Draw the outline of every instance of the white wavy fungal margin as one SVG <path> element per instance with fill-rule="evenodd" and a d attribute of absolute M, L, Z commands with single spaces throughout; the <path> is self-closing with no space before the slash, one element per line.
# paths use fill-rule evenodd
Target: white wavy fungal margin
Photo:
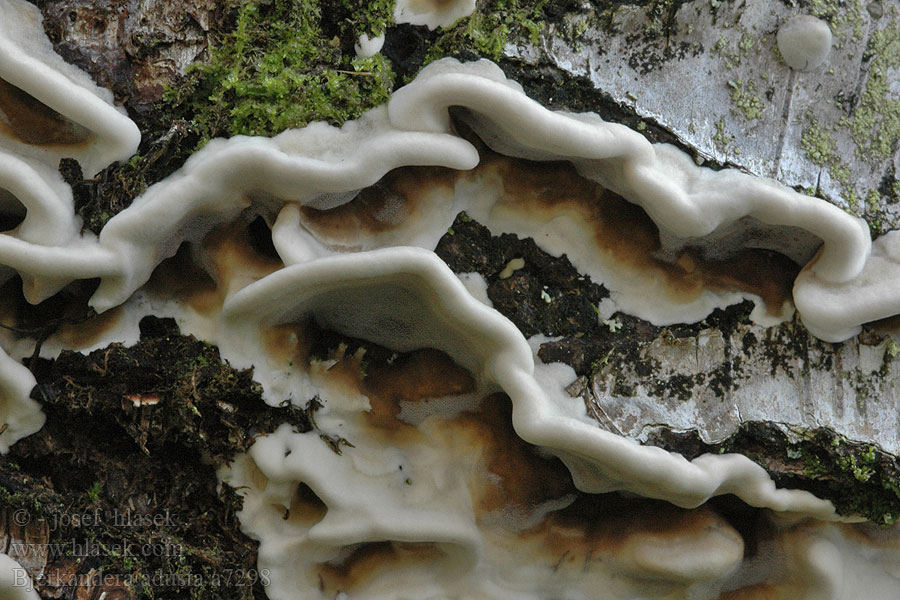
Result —
<path fill-rule="evenodd" d="M 568 254 L 576 268 L 612 289 L 614 307 L 660 324 L 701 319 L 715 308 L 748 298 L 765 305 L 765 292 L 715 271 L 691 250 L 698 247 L 722 262 L 771 250 L 806 266 L 794 283 L 793 300 L 809 329 L 827 340 L 852 336 L 863 322 L 899 313 L 900 243 L 892 233 L 871 244 L 866 224 L 829 204 L 734 170 L 704 170 L 673 146 L 652 145 L 638 133 L 590 114 L 552 112 L 531 100 L 491 62 L 437 61 L 383 105 L 338 129 L 321 123 L 268 138 L 216 139 L 109 222 L 98 238 L 78 234 L 70 191 L 54 170 L 60 157 L 75 157 L 91 173 L 135 150 L 138 130 L 89 79 L 51 53 L 34 6 L 13 0 L 0 4 L 0 210 L 22 220 L 0 235 L 0 261 L 6 278 L 18 273 L 29 301 L 42 300 L 79 278 L 102 280 L 90 303 L 101 312 L 125 303 L 178 248 L 260 214 L 272 227 L 272 242 L 281 260 L 254 261 L 246 248 L 197 251 L 219 288 L 206 313 L 172 301 L 183 328 L 216 343 L 235 367 L 253 367 L 267 403 L 320 401 L 314 431 L 298 432 L 284 425 L 219 472 L 244 498 L 241 526 L 260 543 L 259 565 L 270 573 L 270 598 L 596 598 L 738 598 L 773 590 L 789 598 L 890 598 L 897 588 L 897 542 L 835 521 L 833 505 L 806 492 L 777 488 L 764 469 L 741 455 L 705 455 L 693 460 L 605 432 L 563 388 L 568 368 L 536 364 L 530 344 L 511 322 L 474 296 L 433 251 L 459 211 L 466 210 L 495 231 L 530 236 L 550 254 Z M 39 407 L 29 396 L 35 380 L 23 365 L 0 353 L 0 452 L 44 423 Z M 471 13 L 475 2 L 397 2 L 398 18 L 435 28 Z M 749 534 L 703 502 L 725 493 L 776 514 Z M 604 242 L 616 228 L 656 235 L 643 245 L 629 242 L 630 263 Z M 33 598 L 9 580 L 17 565 L 0 554 L 0 598 Z M 321 357 L 310 348 L 322 328 L 350 339 Z M 627 223 L 604 222 L 600 207 L 626 205 L 643 209 Z M 554 172 L 584 197 L 568 196 L 540 177 Z M 689 299 L 665 292 L 696 272 Z M 781 303 L 766 318 L 783 318 L 789 299 Z"/>
<path fill-rule="evenodd" d="M 408 23 L 414 25 L 423 25 L 432 30 L 441 27 L 447 28 L 453 25 L 457 20 L 471 15 L 474 11 L 476 4 L 476 0 L 396 0 L 394 12 L 394 18 L 396 23 Z"/>
<path fill-rule="evenodd" d="M 0 4 L 0 149 L 6 149 L 20 155 L 35 157 L 55 169 L 60 158 L 68 157 L 78 159 L 86 175 L 93 175 L 113 161 L 126 159 L 134 153 L 140 140 L 140 134 L 135 124 L 123 112 L 112 105 L 112 94 L 107 90 L 97 87 L 87 75 L 58 56 L 43 31 L 41 14 L 37 7 L 23 0 L 6 0 Z"/>

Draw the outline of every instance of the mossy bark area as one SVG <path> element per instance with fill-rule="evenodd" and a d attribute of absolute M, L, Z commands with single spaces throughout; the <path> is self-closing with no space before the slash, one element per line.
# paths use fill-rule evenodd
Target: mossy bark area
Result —
<path fill-rule="evenodd" d="M 0 550 L 18 559 L 34 578 L 37 591 L 49 598 L 95 598 L 104 591 L 116 598 L 265 598 L 266 574 L 256 570 L 256 543 L 241 533 L 235 514 L 242 504 L 234 490 L 218 483 L 215 471 L 252 444 L 253 439 L 288 421 L 300 432 L 312 429 L 313 401 L 307 411 L 288 405 L 276 408 L 266 406 L 250 371 L 237 371 L 221 360 L 215 347 L 179 334 L 173 320 L 147 317 L 141 322 L 142 339 L 130 349 L 115 344 L 87 355 L 65 351 L 55 361 L 39 360 L 30 363 L 39 383 L 33 394 L 48 416 L 44 428 L 14 446 L 9 454 L 0 458 Z"/>
<path fill-rule="evenodd" d="M 783 373 L 802 382 L 805 370 L 822 369 L 840 375 L 840 344 L 827 344 L 814 339 L 797 321 L 767 337 L 745 332 L 753 304 L 746 302 L 714 313 L 696 324 L 661 327 L 619 312 L 604 323 L 593 308 L 610 293 L 575 270 L 565 255 L 554 257 L 542 252 L 530 239 L 522 240 L 511 234 L 492 236 L 487 228 L 461 213 L 437 246 L 437 253 L 457 273 L 476 272 L 484 277 L 491 303 L 527 336 L 542 334 L 556 338 L 541 345 L 538 356 L 545 362 L 564 362 L 580 376 L 568 391 L 584 397 L 589 410 L 599 418 L 601 425 L 617 431 L 615 420 L 605 421 L 608 416 L 591 392 L 592 386 L 603 386 L 608 373 L 617 373 L 611 395 L 626 399 L 636 393 L 638 385 L 659 402 L 681 404 L 690 401 L 698 386 L 712 388 L 720 398 L 743 384 L 745 372 L 759 367 L 773 376 Z M 653 426 L 641 442 L 677 452 L 691 459 L 705 453 L 742 453 L 763 466 L 780 487 L 807 490 L 834 503 L 840 515 L 860 515 L 880 524 L 892 524 L 900 515 L 900 461 L 871 442 L 850 439 L 824 427 L 780 424 L 775 414 L 771 422 L 751 421 L 734 423 L 736 431 L 718 443 L 706 442 L 697 430 L 681 430 L 662 424 Z M 698 369 L 691 375 L 667 373 L 651 351 L 661 343 L 688 341 L 712 330 L 741 342 L 710 371 Z M 892 359 L 886 351 L 886 362 L 868 377 L 858 373 L 857 397 L 878 402 L 879 391 L 867 395 L 867 386 L 877 386 L 887 373 Z M 500 275 L 512 258 L 524 258 L 524 264 L 511 275 Z M 873 346 L 885 340 L 869 331 L 866 341 Z"/>

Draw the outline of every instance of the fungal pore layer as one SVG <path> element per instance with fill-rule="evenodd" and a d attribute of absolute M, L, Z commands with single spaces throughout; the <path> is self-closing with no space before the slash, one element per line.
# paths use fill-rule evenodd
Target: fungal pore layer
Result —
<path fill-rule="evenodd" d="M 433 251 L 461 211 L 498 233 L 529 237 L 549 255 L 566 254 L 578 272 L 611 291 L 603 311 L 628 313 L 658 325 L 697 322 L 714 310 L 748 299 L 757 304 L 751 318 L 767 326 L 798 315 L 812 332 L 827 340 L 847 339 L 862 323 L 900 313 L 897 296 L 884 292 L 900 277 L 894 233 L 871 242 L 867 225 L 830 204 L 736 171 L 703 169 L 673 146 L 651 144 L 638 133 L 590 114 L 555 113 L 533 101 L 493 63 L 444 60 L 431 64 L 386 104 L 339 128 L 317 123 L 273 137 L 214 140 L 107 223 L 98 238 L 78 233 L 69 191 L 49 167 L 61 156 L 78 158 L 89 172 L 134 151 L 133 126 L 88 82 L 37 45 L 21 44 L 5 55 L 42 65 L 32 77 L 18 76 L 12 60 L 0 64 L 0 105 L 6 118 L 0 148 L 0 200 L 23 220 L 0 236 L 0 263 L 29 301 L 38 302 L 81 280 L 100 280 L 89 303 L 107 319 L 89 335 L 59 334 L 45 341 L 41 355 L 134 340 L 141 315 L 175 316 L 183 331 L 216 344 L 234 367 L 252 367 L 270 405 L 288 401 L 315 412 L 315 430 L 299 434 L 285 424 L 218 473 L 243 496 L 242 527 L 260 543 L 259 567 L 270 573 L 269 598 L 695 598 L 888 598 L 896 589 L 900 541 L 836 513 L 831 503 L 804 491 L 778 488 L 763 468 L 740 454 L 704 455 L 693 460 L 608 432 L 566 388 L 576 378 L 569 366 L 542 363 L 524 335 L 479 292 L 478 277 L 457 277 Z M 27 397 L 35 380 L 18 361 L 32 348 L 7 333 L 0 362 L 2 449 L 41 426 L 40 407 Z M 32 23 L 37 11 L 9 2 L 7 23 Z M 50 125 L 20 124 L 20 116 L 33 114 Z M 42 138 L 41 130 L 66 132 L 63 140 Z"/>

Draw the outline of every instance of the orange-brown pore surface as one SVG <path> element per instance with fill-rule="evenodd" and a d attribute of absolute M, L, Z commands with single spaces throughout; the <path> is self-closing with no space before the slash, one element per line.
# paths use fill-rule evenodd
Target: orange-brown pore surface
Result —
<path fill-rule="evenodd" d="M 457 468 L 462 464 L 469 469 L 468 486 L 478 521 L 504 540 L 518 540 L 530 549 L 519 560 L 537 560 L 540 567 L 556 570 L 574 565 L 588 570 L 593 560 L 601 562 L 630 544 L 661 545 L 701 546 L 712 528 L 739 539 L 739 534 L 709 507 L 689 511 L 658 501 L 623 497 L 617 494 L 589 495 L 576 491 L 565 465 L 520 439 L 512 427 L 510 399 L 502 392 L 483 397 L 477 409 L 442 416 L 440 437 L 431 439 L 399 418 L 403 403 L 412 403 L 476 391 L 476 384 L 471 374 L 439 350 L 425 349 L 399 354 L 369 345 L 361 352 L 353 339 L 319 360 L 336 361 L 327 372 L 335 381 L 369 397 L 371 409 L 362 421 L 376 439 L 386 439 L 399 446 L 422 443 L 447 446 L 443 450 Z M 361 544 L 341 558 L 316 567 L 322 592 L 333 593 L 358 589 L 373 579 L 408 566 L 439 567 L 441 550 L 430 544 L 408 544 L 386 541 Z M 310 527 L 328 510 L 307 486 L 301 485 L 290 511 L 290 518 L 302 514 Z M 570 503 L 547 514 L 536 523 L 523 526 L 540 506 L 569 497 Z M 294 329 L 295 333 L 316 333 L 317 327 L 308 324 Z M 516 553 L 517 542 L 510 541 L 510 552 Z M 287 335 L 288 327 L 283 328 L 279 337 Z M 312 355 L 308 347 L 302 355 Z"/>
<path fill-rule="evenodd" d="M 198 252 L 187 242 L 181 245 L 175 255 L 161 262 L 152 274 L 144 288 L 151 295 L 161 298 L 174 298 L 186 304 L 200 314 L 211 315 L 220 311 L 227 294 L 281 268 L 283 264 L 271 246 L 271 232 L 261 217 L 252 218 L 243 216 L 230 223 L 226 223 L 212 230 L 202 241 Z"/>
<path fill-rule="evenodd" d="M 790 299 L 792 286 L 801 267 L 781 253 L 757 248 L 737 248 L 725 258 L 709 259 L 698 249 L 688 247 L 672 262 L 660 258 L 661 247 L 658 227 L 643 209 L 595 183 L 579 175 L 571 163 L 562 161 L 538 162 L 498 155 L 482 147 L 480 165 L 471 171 L 460 172 L 434 167 L 403 167 L 389 172 L 376 184 L 363 190 L 352 202 L 330 210 L 302 209 L 304 225 L 322 240 L 337 247 L 345 247 L 401 226 L 404 215 L 413 220 L 429 209 L 428 200 L 436 189 L 446 190 L 448 199 L 456 182 L 464 180 L 502 181 L 502 196 L 496 208 L 516 212 L 524 218 L 546 222 L 563 215 L 573 216 L 590 228 L 595 250 L 604 260 L 649 279 L 659 281 L 671 301 L 681 303 L 693 301 L 704 291 L 740 291 L 761 296 L 771 314 L 780 315 L 784 302 Z"/>
<path fill-rule="evenodd" d="M 214 229 L 201 243 L 200 253 L 205 265 L 199 265 L 190 244 L 184 243 L 174 256 L 162 262 L 154 271 L 144 289 L 150 295 L 166 299 L 177 298 L 201 314 L 211 315 L 221 310 L 227 291 L 245 285 L 270 273 L 284 265 L 266 245 L 268 230 L 262 221 L 239 219 Z M 21 278 L 13 276 L 0 285 L 0 293 L 6 300 L 0 313 L 0 325 L 23 337 L 42 339 L 51 334 L 68 348 L 77 350 L 89 347 L 96 343 L 118 323 L 125 310 L 120 306 L 97 315 L 87 304 L 99 284 L 99 279 L 75 281 L 50 298 L 36 305 L 27 302 L 22 293 Z"/>
<path fill-rule="evenodd" d="M 12 136 L 25 144 L 47 146 L 84 144 L 93 138 L 92 131 L 70 120 L 21 89 L 5 81 L 0 78 L 0 131 Z"/>

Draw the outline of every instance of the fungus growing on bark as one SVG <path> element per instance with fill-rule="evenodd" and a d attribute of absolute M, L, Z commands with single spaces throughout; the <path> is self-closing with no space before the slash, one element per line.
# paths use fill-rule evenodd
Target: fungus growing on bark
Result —
<path fill-rule="evenodd" d="M 43 300 L 77 280 L 100 279 L 89 305 L 101 312 L 121 306 L 118 318 L 93 343 L 133 340 L 138 318 L 148 312 L 175 316 L 184 330 L 217 345 L 235 367 L 252 367 L 268 404 L 293 403 L 315 417 L 314 430 L 299 433 L 286 423 L 219 472 L 244 497 L 243 528 L 260 542 L 260 565 L 271 570 L 270 598 L 448 596 L 489 598 L 583 596 L 602 588 L 624 597 L 736 597 L 760 587 L 837 596 L 842 560 L 866 569 L 857 589 L 875 593 L 898 583 L 886 566 L 894 548 L 843 524 L 832 503 L 803 490 L 778 488 L 762 466 L 739 454 L 703 454 L 693 460 L 608 432 L 566 388 L 576 376 L 566 365 L 545 365 L 535 355 L 541 338 L 527 339 L 511 321 L 473 295 L 433 251 L 463 209 L 496 232 L 530 236 L 549 255 L 567 254 L 576 269 L 612 290 L 606 317 L 616 309 L 662 324 L 701 320 L 716 308 L 751 299 L 757 321 L 772 322 L 791 313 L 785 283 L 805 264 L 792 292 L 801 316 L 818 334 L 835 339 L 852 334 L 861 322 L 900 310 L 883 292 L 881 274 L 895 281 L 893 235 L 871 242 L 866 224 L 828 203 L 734 170 L 705 170 L 674 146 L 650 144 L 640 133 L 590 114 L 555 113 L 533 101 L 492 62 L 435 61 L 381 107 L 339 128 L 319 122 L 269 138 L 239 137 L 211 142 L 108 222 L 98 237 L 74 233 L 68 190 L 34 164 L 62 155 L 78 157 L 90 171 L 125 155 L 135 140 L 112 106 L 73 83 L 50 89 L 62 71 L 40 67 L 45 79 L 15 79 L 16 65 L 57 61 L 10 35 L 12 49 L 0 64 L 0 77 L 55 112 L 49 113 L 14 90 L 2 97 L 11 134 L 0 146 L 19 156 L 0 163 L 0 197 L 14 215 L 26 209 L 21 225 L 0 235 L 0 264 L 21 277 L 28 301 Z M 24 366 L 0 354 L 2 449 L 41 426 L 41 414 L 28 395 L 35 381 Z M 770 512 L 753 532 L 743 531 L 713 505 L 695 507 L 724 494 Z M 64 124 L 64 142 L 36 152 L 29 141 L 47 128 L 18 125 L 19 115 L 35 112 L 51 119 L 53 132 L 66 118 L 91 133 Z M 35 10 L 17 2 L 4 4 L 5 23 L 35 25 Z M 17 361 L 33 350 L 9 333 L 1 340 Z M 49 358 L 68 343 L 62 335 L 48 338 L 36 353 Z M 154 396 L 122 396 L 130 410 L 153 410 Z M 167 279 L 164 271 L 193 262 L 191 276 Z M 746 266 L 767 258 L 765 278 Z M 565 182 L 566 193 L 551 192 L 553 175 Z M 509 279 L 525 266 L 509 256 Z M 0 593 L 19 593 L 0 578 Z"/>
<path fill-rule="evenodd" d="M 787 64 L 793 69 L 800 71 L 810 71 L 815 69 L 823 63 L 830 52 L 832 41 L 831 31 L 827 23 L 811 15 L 800 15 L 790 19 L 779 28 L 777 35 L 777 43 L 779 51 Z"/>
<path fill-rule="evenodd" d="M 112 106 L 112 94 L 93 83 L 87 75 L 64 61 L 54 51 L 41 26 L 41 15 L 38 8 L 22 0 L 11 0 L 0 4 L 0 147 L 21 156 L 35 157 L 55 170 L 60 158 L 77 158 L 86 174 L 92 175 L 114 160 L 122 160 L 134 154 L 141 135 L 134 123 L 121 111 Z"/>
<path fill-rule="evenodd" d="M 408 23 L 414 25 L 423 25 L 433 30 L 439 27 L 450 27 L 459 19 L 471 15 L 475 8 L 476 0 L 398 0 L 395 5 L 394 12 L 394 18 L 397 23 Z"/>

